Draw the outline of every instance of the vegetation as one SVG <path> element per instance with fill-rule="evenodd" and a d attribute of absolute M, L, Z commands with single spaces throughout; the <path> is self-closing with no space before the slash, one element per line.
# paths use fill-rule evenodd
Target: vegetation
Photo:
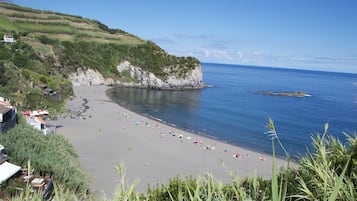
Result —
<path fill-rule="evenodd" d="M 48 176 L 52 173 L 55 173 L 55 179 L 57 184 L 63 187 L 65 191 L 70 190 L 70 192 L 80 195 L 86 194 L 89 188 L 87 179 L 80 164 L 78 156 L 73 148 L 62 135 L 45 135 L 40 131 L 33 128 L 25 123 L 21 123 L 4 134 L 0 135 L 0 141 L 2 145 L 6 147 L 7 153 L 11 162 L 23 167 L 27 167 L 28 160 L 34 169 L 34 175 Z"/>
<path fill-rule="evenodd" d="M 119 29 L 112 29 L 98 21 L 75 16 L 48 11 L 38 10 L 0 2 L 0 36 L 12 34 L 16 41 L 15 43 L 0 43 L 0 96 L 5 96 L 11 99 L 19 108 L 32 108 L 37 106 L 60 109 L 67 98 L 72 95 L 71 83 L 67 80 L 69 74 L 75 72 L 79 69 L 94 69 L 98 71 L 106 78 L 111 78 L 125 82 L 133 80 L 125 72 L 120 74 L 115 67 L 123 61 L 128 61 L 134 65 L 141 67 L 143 70 L 151 72 L 160 78 L 165 79 L 172 74 L 182 77 L 199 63 L 197 59 L 190 57 L 177 57 L 170 55 L 154 43 L 150 41 L 145 41 L 133 35 Z M 49 85 L 57 94 L 53 97 L 44 97 L 42 92 L 37 86 Z"/>

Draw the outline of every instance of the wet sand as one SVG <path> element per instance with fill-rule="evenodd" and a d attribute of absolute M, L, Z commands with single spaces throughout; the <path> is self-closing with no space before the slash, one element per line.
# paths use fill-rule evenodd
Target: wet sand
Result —
<path fill-rule="evenodd" d="M 129 183 L 139 179 L 137 190 L 145 193 L 149 182 L 153 187 L 157 184 L 166 183 L 169 179 L 178 175 L 183 177 L 191 175 L 195 177 L 202 176 L 207 172 L 211 173 L 215 178 L 225 182 L 231 181 L 230 172 L 242 177 L 257 175 L 267 178 L 271 176 L 272 158 L 271 156 L 235 146 L 178 129 L 130 111 L 111 101 L 106 94 L 107 86 L 74 86 L 75 97 L 67 103 L 67 108 L 73 111 L 81 110 L 82 118 L 59 117 L 55 123 L 60 126 L 56 132 L 65 136 L 74 147 L 79 155 L 82 164 L 90 179 L 92 190 L 110 197 L 119 181 L 114 166 L 122 160 L 127 166 L 127 173 L 126 177 Z M 281 159 L 277 159 L 277 165 L 280 166 L 288 163 Z"/>

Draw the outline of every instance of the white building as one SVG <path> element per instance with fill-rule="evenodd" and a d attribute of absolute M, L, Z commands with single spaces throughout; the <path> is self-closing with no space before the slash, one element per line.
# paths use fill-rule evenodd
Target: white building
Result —
<path fill-rule="evenodd" d="M 3 37 L 3 41 L 6 43 L 11 43 L 16 42 L 13 36 L 11 35 L 4 35 Z"/>
<path fill-rule="evenodd" d="M 28 124 L 37 129 L 42 131 L 45 135 L 55 133 L 55 130 L 56 126 L 51 124 L 46 123 L 46 122 L 43 118 L 44 116 L 44 118 L 49 115 L 49 112 L 46 110 L 39 110 L 35 111 L 26 111 L 22 112 L 23 115 L 26 119 L 27 124 Z"/>
<path fill-rule="evenodd" d="M 16 107 L 12 106 L 9 100 L 6 99 L 2 97 L 0 97 L 0 134 L 13 127 L 14 127 L 17 121 L 17 112 Z"/>
<path fill-rule="evenodd" d="M 0 184 L 8 179 L 14 175 L 18 172 L 20 171 L 21 167 L 8 162 L 6 160 L 7 157 L 4 151 L 5 148 L 0 144 L 0 159 L 2 159 L 0 162 Z"/>

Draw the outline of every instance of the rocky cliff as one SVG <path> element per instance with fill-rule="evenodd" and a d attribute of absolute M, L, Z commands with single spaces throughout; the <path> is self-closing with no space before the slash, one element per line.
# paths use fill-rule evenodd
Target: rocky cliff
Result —
<path fill-rule="evenodd" d="M 150 88 L 157 89 L 170 89 L 174 90 L 181 89 L 196 89 L 203 88 L 204 86 L 202 74 L 202 69 L 200 64 L 193 69 L 189 71 L 184 75 L 180 76 L 174 73 L 171 73 L 166 76 L 165 79 L 157 77 L 153 73 L 146 71 L 139 67 L 132 65 L 129 61 L 125 61 L 116 66 L 118 72 L 121 76 L 126 78 L 125 81 L 122 79 L 104 78 L 102 74 L 98 71 L 91 69 L 83 70 L 78 68 L 76 73 L 72 73 L 69 75 L 69 79 L 74 86 L 85 85 L 99 85 L 103 84 L 108 85 L 118 85 L 128 87 Z M 171 71 L 167 68 L 167 72 Z"/>

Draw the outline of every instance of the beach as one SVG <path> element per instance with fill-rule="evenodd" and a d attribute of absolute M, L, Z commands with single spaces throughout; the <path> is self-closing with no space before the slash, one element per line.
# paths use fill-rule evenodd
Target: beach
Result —
<path fill-rule="evenodd" d="M 155 186 L 158 184 L 167 183 L 169 179 L 178 175 L 182 178 L 192 175 L 194 177 L 202 176 L 207 172 L 212 174 L 215 178 L 224 182 L 231 181 L 230 172 L 242 178 L 248 176 L 261 176 L 268 179 L 271 175 L 272 169 L 272 156 L 245 149 L 183 130 L 163 123 L 131 111 L 111 101 L 106 94 L 107 86 L 102 85 L 98 86 L 73 86 L 75 96 L 67 102 L 66 107 L 72 111 L 80 111 L 81 116 L 59 116 L 54 123 L 58 126 L 56 133 L 63 135 L 73 145 L 79 156 L 84 169 L 90 180 L 92 190 L 107 197 L 111 197 L 115 187 L 119 182 L 119 178 L 115 170 L 115 165 L 123 161 L 127 167 L 126 180 L 131 183 L 138 179 L 137 191 L 146 192 L 147 185 Z M 287 161 L 277 158 L 276 162 L 278 166 L 285 165 Z"/>

